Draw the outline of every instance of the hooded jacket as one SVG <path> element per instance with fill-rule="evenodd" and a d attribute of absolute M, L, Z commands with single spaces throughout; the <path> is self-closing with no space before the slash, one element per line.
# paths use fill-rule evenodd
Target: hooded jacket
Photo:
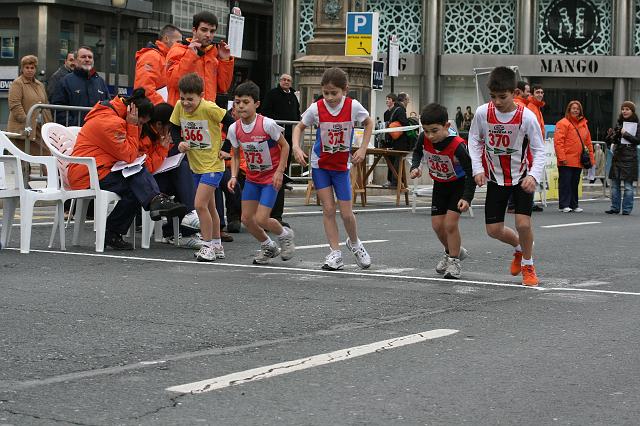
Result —
<path fill-rule="evenodd" d="M 217 93 L 226 93 L 231 85 L 233 77 L 234 60 L 233 56 L 226 60 L 218 60 L 218 48 L 213 44 L 195 53 L 188 46 L 192 39 L 188 38 L 184 41 L 176 42 L 170 49 L 166 59 L 168 98 L 167 102 L 174 107 L 179 98 L 178 83 L 181 77 L 189 73 L 196 73 L 204 80 L 204 99 L 215 102 Z"/>
<path fill-rule="evenodd" d="M 77 137 L 72 156 L 77 157 L 93 157 L 96 161 L 98 176 L 100 181 L 111 172 L 111 167 L 118 161 L 132 162 L 138 157 L 139 147 L 139 137 L 140 131 L 139 127 L 126 122 L 127 108 L 121 98 L 117 97 L 112 100 L 98 103 L 87 115 L 84 124 Z M 89 175 L 86 165 L 73 164 L 69 166 L 68 177 L 72 189 L 85 189 L 89 187 Z"/>
<path fill-rule="evenodd" d="M 136 65 L 134 87 L 144 87 L 146 96 L 156 105 L 165 101 L 161 95 L 156 91 L 167 86 L 166 65 L 166 57 L 169 51 L 169 47 L 158 39 L 155 43 L 151 42 L 145 47 L 136 52 Z"/>
<path fill-rule="evenodd" d="M 557 160 L 557 165 L 578 168 L 582 168 L 580 159 L 583 149 L 583 142 L 589 152 L 592 164 L 595 164 L 591 135 L 587 126 L 587 120 L 583 117 L 577 119 L 568 114 L 563 118 L 557 122 L 554 137 L 554 144 Z"/>
<path fill-rule="evenodd" d="M 621 131 L 623 126 L 624 121 L 638 122 L 634 112 L 634 117 L 627 120 L 619 119 L 614 133 L 605 137 L 605 142 L 609 148 L 613 149 L 613 156 L 611 166 L 609 173 L 609 178 L 628 181 L 634 181 L 638 179 L 638 147 L 640 143 L 640 123 L 638 123 L 635 135 L 628 135 L 624 137 L 626 144 L 622 143 Z"/>
<path fill-rule="evenodd" d="M 51 100 L 52 104 L 62 105 L 92 107 L 97 103 L 111 98 L 105 81 L 97 73 L 93 68 L 88 72 L 78 66 L 74 71 L 66 75 L 60 82 Z M 56 114 L 56 120 L 59 124 L 75 126 L 75 125 L 82 126 L 82 120 L 86 117 L 87 112 L 69 111 L 68 116 L 64 112 Z"/>
<path fill-rule="evenodd" d="M 531 96 L 526 106 L 534 113 L 540 126 L 543 140 L 544 140 L 545 136 L 545 126 L 543 116 L 541 110 L 545 105 L 545 101 L 538 101 L 535 97 Z"/>

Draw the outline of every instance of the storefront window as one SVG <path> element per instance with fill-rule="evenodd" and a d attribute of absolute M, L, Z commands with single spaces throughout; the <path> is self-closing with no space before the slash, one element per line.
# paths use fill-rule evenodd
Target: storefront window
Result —
<path fill-rule="evenodd" d="M 611 53 L 612 13 L 612 2 L 608 0 L 539 0 L 538 54 L 606 55 Z"/>
<path fill-rule="evenodd" d="M 513 54 L 515 50 L 515 34 L 516 0 L 446 0 L 445 5 L 443 48 L 444 54 Z"/>

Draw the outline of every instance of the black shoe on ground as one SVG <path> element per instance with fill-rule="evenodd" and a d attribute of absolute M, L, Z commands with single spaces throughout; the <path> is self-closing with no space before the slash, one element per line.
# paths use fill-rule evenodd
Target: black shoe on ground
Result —
<path fill-rule="evenodd" d="M 532 211 L 535 212 L 542 212 L 544 211 L 543 207 L 536 205 L 535 204 L 532 208 Z"/>
<path fill-rule="evenodd" d="M 623 210 L 622 215 L 630 215 L 630 212 L 624 212 Z"/>
<path fill-rule="evenodd" d="M 607 214 L 619 214 L 619 211 L 618 211 L 611 209 L 604 212 Z"/>
<path fill-rule="evenodd" d="M 241 229 L 241 222 L 239 221 L 230 221 L 227 225 L 227 232 L 232 233 L 240 233 Z"/>
<path fill-rule="evenodd" d="M 164 194 L 160 194 L 151 201 L 149 208 L 150 216 L 153 221 L 159 221 L 163 216 L 168 218 L 178 216 L 182 216 L 187 213 L 187 209 L 185 205 L 174 201 Z"/>
<path fill-rule="evenodd" d="M 123 240 L 121 235 L 113 232 L 107 231 L 105 237 L 105 245 L 117 250 L 133 250 L 133 245 Z"/>
<path fill-rule="evenodd" d="M 220 238 L 222 242 L 233 242 L 234 240 L 233 236 L 232 236 L 226 232 L 222 231 L 220 233 Z"/>

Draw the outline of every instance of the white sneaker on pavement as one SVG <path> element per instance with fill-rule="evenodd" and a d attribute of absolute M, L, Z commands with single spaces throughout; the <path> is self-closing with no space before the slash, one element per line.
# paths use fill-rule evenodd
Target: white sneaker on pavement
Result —
<path fill-rule="evenodd" d="M 448 265 L 444 274 L 444 278 L 449 279 L 459 279 L 461 275 L 461 260 L 458 258 L 449 258 Z"/>
<path fill-rule="evenodd" d="M 322 267 L 323 270 L 338 270 L 343 269 L 344 265 L 342 257 L 342 254 L 340 250 L 332 250 L 329 255 L 326 256 L 325 261 Z"/>
<path fill-rule="evenodd" d="M 253 264 L 258 264 L 262 265 L 268 263 L 270 259 L 277 257 L 281 251 L 279 247 L 273 241 L 270 245 L 261 245 L 261 249 L 257 253 L 253 260 Z"/>
<path fill-rule="evenodd" d="M 213 250 L 217 259 L 225 259 L 225 254 L 224 249 L 222 245 L 213 245 Z"/>
<path fill-rule="evenodd" d="M 199 219 L 195 210 L 193 210 L 185 215 L 182 220 L 181 223 L 182 226 L 193 229 L 200 229 L 200 223 Z"/>
<path fill-rule="evenodd" d="M 447 253 L 445 253 L 447 252 L 443 253 L 442 257 L 438 262 L 435 268 L 435 269 L 438 274 L 444 274 L 447 268 L 450 259 Z"/>
<path fill-rule="evenodd" d="M 278 241 L 280 245 L 281 251 L 281 257 L 283 261 L 287 261 L 293 257 L 295 251 L 294 234 L 293 230 L 287 227 L 283 227 L 287 232 L 285 236 L 281 237 L 278 237 Z"/>
<path fill-rule="evenodd" d="M 573 209 L 574 212 L 579 213 L 585 211 L 581 208 L 579 207 L 575 207 L 577 208 Z"/>
<path fill-rule="evenodd" d="M 351 239 L 347 239 L 345 244 L 348 249 L 353 253 L 356 259 L 356 262 L 361 269 L 368 269 L 371 265 L 371 258 L 361 242 L 358 247 L 353 246 L 350 240 Z"/>
<path fill-rule="evenodd" d="M 215 260 L 216 256 L 214 250 L 212 246 L 204 245 L 203 245 L 198 252 L 195 253 L 198 262 L 211 262 Z"/>
<path fill-rule="evenodd" d="M 179 246 L 183 248 L 194 249 L 199 249 L 203 246 L 204 242 L 201 238 L 201 233 L 197 233 L 187 237 L 183 237 L 180 233 L 178 237 L 179 239 Z M 169 237 L 163 237 L 162 242 L 168 244 L 174 245 L 175 241 L 174 236 Z"/>

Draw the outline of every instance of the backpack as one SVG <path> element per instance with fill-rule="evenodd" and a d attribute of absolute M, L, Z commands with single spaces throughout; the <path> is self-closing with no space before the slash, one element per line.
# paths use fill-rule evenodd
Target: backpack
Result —
<path fill-rule="evenodd" d="M 415 128 L 417 129 L 410 130 L 405 132 L 408 139 L 410 149 L 408 150 L 413 150 L 418 139 L 419 132 L 420 128 Z M 418 125 L 420 124 L 418 119 L 413 117 L 408 117 L 409 125 Z"/>

